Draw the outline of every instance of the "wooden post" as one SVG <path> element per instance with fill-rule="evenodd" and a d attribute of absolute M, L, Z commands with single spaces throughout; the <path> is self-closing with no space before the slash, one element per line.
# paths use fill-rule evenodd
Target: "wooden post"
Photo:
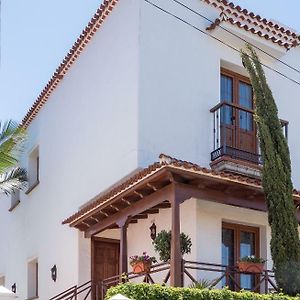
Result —
<path fill-rule="evenodd" d="M 180 202 L 176 195 L 174 191 L 171 201 L 170 199 L 171 205 L 172 222 L 171 231 L 171 247 L 170 270 L 170 285 L 176 287 L 181 287 L 183 283 L 182 280 L 182 259 L 180 243 Z"/>
<path fill-rule="evenodd" d="M 127 275 L 128 271 L 128 262 L 127 243 L 127 235 L 128 219 L 122 219 L 124 220 L 120 220 L 117 224 L 120 228 L 120 270 L 120 274 L 126 273 Z"/>

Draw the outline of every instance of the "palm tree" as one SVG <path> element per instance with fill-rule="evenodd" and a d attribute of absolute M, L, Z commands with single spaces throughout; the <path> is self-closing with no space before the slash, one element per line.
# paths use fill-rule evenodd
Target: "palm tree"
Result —
<path fill-rule="evenodd" d="M 11 120 L 6 122 L 0 122 L 0 192 L 7 194 L 12 194 L 15 190 L 22 189 L 27 181 L 27 177 L 26 170 L 18 166 L 19 162 L 19 157 L 22 152 L 24 148 L 25 130 L 21 127 L 14 121 Z"/>

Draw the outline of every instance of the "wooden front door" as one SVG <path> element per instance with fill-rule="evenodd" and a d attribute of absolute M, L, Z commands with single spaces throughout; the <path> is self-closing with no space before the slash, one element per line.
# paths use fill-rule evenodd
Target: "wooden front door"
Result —
<path fill-rule="evenodd" d="M 257 257 L 261 256 L 260 255 L 259 246 L 259 228 L 255 227 L 245 226 L 237 224 L 223 223 L 222 226 L 222 264 L 229 266 L 236 266 L 238 259 L 247 256 L 253 255 Z M 237 284 L 243 289 L 248 290 L 253 290 L 257 284 L 258 279 L 256 275 L 246 274 L 236 274 L 235 275 L 233 271 L 232 276 Z M 233 281 L 233 280 L 229 279 L 227 283 L 225 279 L 223 282 L 223 286 L 227 285 L 233 290 L 238 290 L 238 288 Z"/>
<path fill-rule="evenodd" d="M 252 87 L 249 80 L 235 73 L 224 70 L 222 70 L 221 79 L 221 89 L 220 93 L 221 97 L 221 102 L 226 102 L 230 105 L 224 105 L 221 109 L 220 123 L 221 127 L 221 142 L 222 146 L 228 146 L 240 150 L 256 154 L 257 152 L 257 147 L 256 128 L 252 112 L 253 110 L 253 98 Z"/>
<path fill-rule="evenodd" d="M 94 283 L 99 284 L 105 279 L 119 274 L 119 255 L 120 244 L 118 240 L 107 239 L 99 238 L 94 238 L 92 241 L 92 279 Z M 101 289 L 99 289 L 99 299 L 101 299 Z M 95 298 L 95 290 L 94 292 L 94 300 Z"/>

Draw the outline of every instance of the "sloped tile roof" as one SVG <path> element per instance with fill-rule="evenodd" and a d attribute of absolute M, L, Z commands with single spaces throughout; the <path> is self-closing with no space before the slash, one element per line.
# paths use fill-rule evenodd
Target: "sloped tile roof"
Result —
<path fill-rule="evenodd" d="M 247 10 L 248 9 L 243 9 L 239 6 L 225 0 L 201 0 L 206 3 L 220 10 L 220 17 L 215 20 L 206 30 L 212 30 L 219 26 L 222 22 L 226 22 L 236 26 L 244 30 L 252 33 L 264 39 L 272 42 L 287 49 L 300 45 L 300 35 L 292 30 L 274 22 L 266 19 L 254 13 Z"/>
<path fill-rule="evenodd" d="M 219 179 L 225 182 L 232 182 L 244 185 L 248 187 L 253 187 L 262 189 L 261 180 L 249 177 L 244 175 L 240 175 L 228 172 L 221 172 L 200 166 L 191 162 L 180 160 L 164 154 L 159 155 L 160 161 L 155 163 L 144 169 L 143 169 L 133 176 L 121 184 L 108 191 L 108 192 L 96 198 L 89 204 L 81 209 L 80 210 L 63 221 L 63 224 L 70 224 L 99 208 L 106 203 L 140 182 L 163 169 L 167 169 L 171 171 L 182 170 L 189 171 L 189 172 Z M 300 192 L 294 189 L 294 197 L 300 197 Z"/>

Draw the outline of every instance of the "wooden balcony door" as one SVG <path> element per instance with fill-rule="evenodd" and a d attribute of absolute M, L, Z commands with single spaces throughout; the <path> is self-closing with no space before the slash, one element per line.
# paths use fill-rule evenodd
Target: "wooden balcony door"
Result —
<path fill-rule="evenodd" d="M 220 93 L 221 97 L 221 102 L 226 102 L 230 104 L 222 107 L 220 120 L 221 128 L 221 142 L 222 146 L 228 146 L 240 150 L 256 154 L 257 152 L 257 143 L 255 122 L 254 121 L 252 112 L 253 108 L 253 98 L 252 87 L 247 79 L 235 73 L 224 70 L 222 70 L 221 77 L 221 89 Z"/>
<path fill-rule="evenodd" d="M 240 225 L 239 224 L 223 223 L 222 226 L 222 264 L 229 266 L 236 266 L 238 259 L 245 256 L 254 255 L 259 257 L 259 228 Z M 257 275 L 247 274 L 235 274 L 233 271 L 232 276 L 234 280 L 242 289 L 249 290 L 253 290 L 256 285 L 258 280 Z M 223 285 L 227 285 L 233 290 L 238 290 L 238 288 L 231 279 L 226 281 L 224 278 Z"/>
<path fill-rule="evenodd" d="M 93 282 L 97 284 L 101 283 L 101 281 L 105 279 L 119 274 L 119 266 L 120 248 L 120 244 L 119 240 L 108 239 L 100 238 L 92 238 L 92 278 Z M 93 292 L 92 299 L 99 300 L 96 297 L 96 292 L 94 288 Z M 98 298 L 102 300 L 101 289 L 99 287 L 98 294 Z"/>

